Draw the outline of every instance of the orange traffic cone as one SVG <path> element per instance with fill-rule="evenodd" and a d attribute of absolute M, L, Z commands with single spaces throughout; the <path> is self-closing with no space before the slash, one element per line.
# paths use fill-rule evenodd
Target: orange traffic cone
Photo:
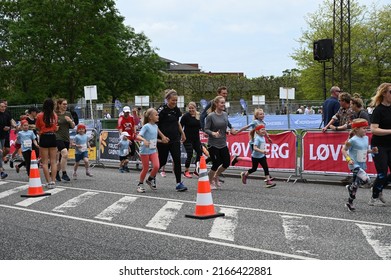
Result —
<path fill-rule="evenodd" d="M 200 161 L 200 165 L 198 185 L 197 198 L 196 203 L 196 207 L 194 215 L 185 215 L 185 217 L 199 219 L 206 219 L 213 218 L 226 215 L 223 213 L 216 213 L 214 207 L 212 198 L 210 185 L 209 178 L 207 172 L 206 162 L 204 156 L 201 156 Z"/>
<path fill-rule="evenodd" d="M 21 197 L 34 197 L 47 196 L 52 194 L 50 193 L 45 193 L 43 190 L 42 184 L 41 182 L 40 175 L 38 167 L 38 162 L 36 158 L 36 154 L 34 150 L 32 150 L 31 159 L 31 163 L 29 180 L 29 184 L 28 191 L 26 195 L 21 195 Z"/>

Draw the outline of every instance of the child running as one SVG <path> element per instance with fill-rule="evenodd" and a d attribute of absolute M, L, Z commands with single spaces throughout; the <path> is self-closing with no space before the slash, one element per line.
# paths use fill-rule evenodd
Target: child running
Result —
<path fill-rule="evenodd" d="M 250 128 L 252 130 L 256 127 L 261 124 L 266 125 L 264 121 L 265 114 L 263 110 L 264 109 L 258 108 L 254 110 L 254 117 L 253 121 L 249 124 L 241 128 L 238 132 L 238 133 L 248 129 Z M 252 162 L 252 159 L 248 157 L 240 157 L 237 155 L 235 155 L 231 163 L 232 167 L 233 166 L 240 161 L 243 161 Z M 250 138 L 249 142 L 249 146 L 252 153 L 253 150 L 253 141 L 251 137 L 248 138 Z M 266 138 L 268 139 L 269 143 L 272 143 L 272 140 L 267 132 L 266 133 Z M 272 180 L 274 179 L 273 177 Z"/>
<path fill-rule="evenodd" d="M 83 124 L 79 124 L 77 127 L 77 134 L 74 138 L 74 144 L 76 149 L 75 152 L 75 162 L 74 166 L 73 179 L 76 180 L 77 178 L 77 170 L 79 166 L 79 163 L 82 159 L 84 162 L 86 171 L 86 175 L 90 177 L 94 176 L 89 172 L 89 168 L 88 151 L 90 147 L 87 134 L 86 133 L 86 126 Z"/>
<path fill-rule="evenodd" d="M 276 186 L 276 184 L 272 182 L 269 172 L 266 156 L 268 152 L 265 147 L 266 142 L 265 139 L 266 134 L 265 125 L 261 124 L 257 126 L 252 131 L 251 129 L 250 136 L 253 141 L 252 162 L 252 168 L 245 172 L 242 172 L 241 175 L 242 183 L 245 184 L 247 183 L 247 178 L 250 174 L 255 172 L 257 169 L 259 163 L 262 167 L 266 178 L 266 187 L 269 188 Z M 256 132 L 256 137 L 255 135 Z"/>
<path fill-rule="evenodd" d="M 368 149 L 369 143 L 368 136 L 366 136 L 366 130 L 368 127 L 368 121 L 362 118 L 357 118 L 352 121 L 352 129 L 350 133 L 349 138 L 344 145 L 341 151 L 347 162 L 349 168 L 353 174 L 353 181 L 351 185 L 346 185 L 349 195 L 348 201 L 345 205 L 350 212 L 356 211 L 354 205 L 353 207 L 353 202 L 356 197 L 356 193 L 359 187 L 369 182 L 370 179 L 365 171 L 367 167 L 366 162 L 368 153 L 377 153 L 377 147 L 375 147 L 370 150 Z"/>
<path fill-rule="evenodd" d="M 17 142 L 21 144 L 22 153 L 27 172 L 28 177 L 30 173 L 31 158 L 31 155 L 33 147 L 33 144 L 38 147 L 38 144 L 36 140 L 36 136 L 32 130 L 29 130 L 29 125 L 27 121 L 28 120 L 25 120 L 21 121 L 21 127 L 22 131 L 18 132 L 17 138 Z M 19 170 L 20 166 L 18 166 L 17 170 Z"/>
<path fill-rule="evenodd" d="M 144 116 L 143 126 L 140 131 L 136 138 L 137 140 L 142 141 L 140 148 L 140 155 L 142 163 L 142 170 L 140 174 L 139 181 L 137 188 L 137 192 L 144 193 L 145 189 L 143 185 L 144 180 L 149 169 L 149 161 L 152 165 L 152 169 L 146 182 L 151 189 L 155 191 L 156 189 L 156 175 L 159 169 L 159 159 L 157 151 L 158 133 L 158 127 L 155 123 L 159 121 L 159 116 L 157 112 L 154 108 L 149 108 L 146 112 Z"/>
<path fill-rule="evenodd" d="M 128 139 L 129 135 L 128 132 L 124 131 L 120 133 L 120 140 L 118 144 L 119 154 L 119 158 L 120 162 L 119 167 L 119 172 L 121 173 L 128 172 L 128 169 L 126 168 L 129 161 L 128 157 L 129 155 L 129 150 L 130 140 Z"/>

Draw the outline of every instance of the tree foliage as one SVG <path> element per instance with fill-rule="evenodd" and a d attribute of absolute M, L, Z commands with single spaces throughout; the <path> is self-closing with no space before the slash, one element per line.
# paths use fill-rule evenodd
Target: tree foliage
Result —
<path fill-rule="evenodd" d="M 155 52 L 149 45 L 150 41 L 144 34 L 137 34 L 132 28 L 124 26 L 123 19 L 115 8 L 115 1 L 109 0 L 42 0 L 38 1 L 20 0 L 4 0 L 0 8 L 0 33 L 3 38 L 0 42 L 1 67 L 0 72 L 2 77 L 1 92 L 16 102 L 21 101 L 25 103 L 40 102 L 46 97 L 61 96 L 68 98 L 71 103 L 84 95 L 84 86 L 94 84 L 98 86 L 98 96 L 100 100 L 109 100 L 157 90 L 162 87 L 160 70 L 162 66 L 161 61 Z"/>

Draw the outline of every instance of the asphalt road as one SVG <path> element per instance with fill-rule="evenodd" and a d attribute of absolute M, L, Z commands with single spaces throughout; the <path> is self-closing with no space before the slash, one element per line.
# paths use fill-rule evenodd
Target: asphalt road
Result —
<path fill-rule="evenodd" d="M 8 169 L 9 178 L 0 181 L 0 259 L 5 260 L 206 260 L 285 260 L 308 259 L 333 260 L 391 260 L 391 209 L 389 201 L 385 207 L 369 207 L 370 189 L 359 189 L 355 203 L 357 209 L 355 213 L 348 212 L 344 205 L 347 195 L 346 189 L 340 184 L 328 184 L 276 181 L 277 187 L 270 189 L 264 188 L 264 182 L 260 178 L 248 179 L 247 185 L 243 185 L 238 176 L 226 177 L 222 189 L 211 191 L 216 212 L 226 213 L 224 217 L 202 220 L 186 218 L 184 214 L 193 214 L 196 206 L 198 179 L 183 179 L 189 190 L 181 193 L 175 191 L 175 177 L 170 172 L 166 178 L 157 176 L 158 191 L 154 192 L 146 186 L 146 194 L 136 193 L 139 171 L 133 170 L 129 173 L 119 174 L 116 169 L 95 167 L 92 171 L 94 178 L 85 177 L 83 167 L 79 172 L 78 180 L 58 183 L 56 188 L 50 191 L 52 195 L 41 198 L 25 198 L 20 196 L 27 193 L 28 178 L 22 171 L 18 174 Z M 383 194 L 387 200 L 391 201 L 390 189 L 386 189 Z"/>

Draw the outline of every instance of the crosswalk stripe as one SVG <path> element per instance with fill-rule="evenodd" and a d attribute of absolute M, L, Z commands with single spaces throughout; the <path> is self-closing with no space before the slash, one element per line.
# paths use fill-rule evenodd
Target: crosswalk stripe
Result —
<path fill-rule="evenodd" d="M 99 193 L 96 192 L 86 192 L 82 194 L 69 200 L 61 205 L 58 206 L 53 209 L 52 211 L 59 212 L 64 212 L 68 209 L 77 207 L 78 206 L 83 203 L 90 198 Z"/>
<path fill-rule="evenodd" d="M 15 204 L 15 205 L 25 207 L 27 207 L 37 202 L 49 197 L 50 196 L 43 196 L 39 197 L 31 197 L 21 201 Z M 45 192 L 50 193 L 53 195 L 62 191 L 66 189 L 56 188 L 55 189 L 51 189 Z"/>
<path fill-rule="evenodd" d="M 0 185 L 3 185 L 9 183 L 6 181 L 0 181 Z"/>
<path fill-rule="evenodd" d="M 17 187 L 0 193 L 0 199 L 11 195 L 19 192 L 23 190 L 26 190 L 28 187 L 28 185 L 24 185 Z"/>
<path fill-rule="evenodd" d="M 360 224 L 356 223 L 356 225 L 360 228 L 364 235 L 367 241 L 372 247 L 377 255 L 384 260 L 391 260 L 391 244 L 388 240 L 381 242 L 383 241 L 377 238 L 382 236 L 383 227 L 379 226 L 376 226 Z"/>
<path fill-rule="evenodd" d="M 238 211 L 237 209 L 221 207 L 219 211 L 225 214 L 225 216 L 224 217 L 220 217 L 215 219 L 214 220 L 211 230 L 209 234 L 209 237 L 223 240 L 234 241 L 234 233 L 238 223 Z"/>
<path fill-rule="evenodd" d="M 110 221 L 115 217 L 119 215 L 122 212 L 127 209 L 127 207 L 137 199 L 137 197 L 125 196 L 104 210 L 94 218 L 104 220 Z"/>
<path fill-rule="evenodd" d="M 284 228 L 285 237 L 289 242 L 291 247 L 295 252 L 302 253 L 309 255 L 318 255 L 313 253 L 308 249 L 307 249 L 305 245 L 305 241 L 310 239 L 313 235 L 309 226 L 302 223 L 302 217 L 293 216 L 289 215 L 281 215 L 283 228 Z"/>
<path fill-rule="evenodd" d="M 168 201 L 155 215 L 148 223 L 145 227 L 155 228 L 163 230 L 166 230 L 169 225 L 178 213 L 181 208 L 183 204 L 183 203 Z"/>

